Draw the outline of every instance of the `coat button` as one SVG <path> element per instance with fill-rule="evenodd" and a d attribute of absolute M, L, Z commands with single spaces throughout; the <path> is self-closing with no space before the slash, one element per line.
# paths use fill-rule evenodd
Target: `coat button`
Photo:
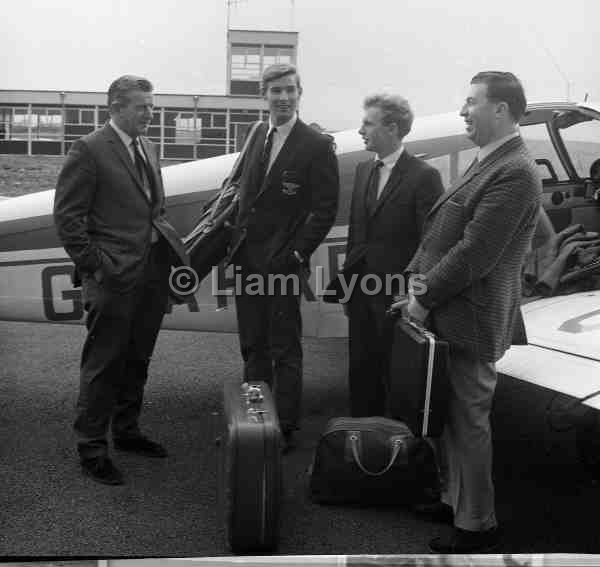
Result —
<path fill-rule="evenodd" d="M 256 210 L 253 206 L 250 210 L 250 213 L 254 214 L 256 211 Z"/>

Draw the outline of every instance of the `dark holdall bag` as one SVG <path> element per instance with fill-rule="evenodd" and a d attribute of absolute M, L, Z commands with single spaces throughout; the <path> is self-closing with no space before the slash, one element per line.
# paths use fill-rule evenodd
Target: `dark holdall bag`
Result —
<path fill-rule="evenodd" d="M 359 418 L 341 417 L 330 420 L 318 443 L 310 471 L 310 495 L 313 500 L 320 503 L 333 504 L 344 503 L 362 505 L 385 504 L 411 504 L 428 500 L 429 496 L 439 490 L 439 476 L 433 450 L 427 440 L 415 437 L 404 423 L 383 417 L 371 417 Z"/>
<path fill-rule="evenodd" d="M 231 228 L 236 220 L 239 195 L 239 183 L 245 158 L 250 142 L 253 138 L 261 122 L 255 122 L 250 131 L 228 177 L 224 182 L 222 187 L 204 207 L 201 217 L 193 230 L 182 239 L 190 259 L 190 266 L 196 271 L 199 283 L 226 257 L 232 234 Z"/>

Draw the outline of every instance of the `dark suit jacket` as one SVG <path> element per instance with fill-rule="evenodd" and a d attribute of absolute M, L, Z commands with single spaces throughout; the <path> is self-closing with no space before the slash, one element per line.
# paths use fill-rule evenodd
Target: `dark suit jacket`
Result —
<path fill-rule="evenodd" d="M 335 219 L 339 193 L 339 174 L 337 161 L 330 138 L 314 130 L 298 119 L 266 176 L 259 187 L 259 165 L 268 129 L 268 123 L 261 124 L 249 145 L 240 178 L 240 193 L 239 208 L 228 261 L 239 262 L 236 254 L 242 243 L 246 243 L 244 261 L 249 268 L 261 273 L 268 273 L 273 263 L 297 250 L 306 261 L 328 233 Z"/>
<path fill-rule="evenodd" d="M 108 123 L 104 127 L 74 142 L 69 151 L 57 182 L 54 206 L 54 216 L 59 236 L 67 252 L 74 261 L 78 274 L 100 272 L 100 278 L 110 286 L 121 289 L 130 288 L 141 276 L 150 248 L 151 224 L 162 234 L 169 244 L 172 252 L 171 257 L 173 264 L 188 263 L 181 239 L 165 217 L 163 184 L 158 158 L 154 146 L 145 138 L 140 139 L 151 168 L 157 197 L 152 204 L 145 193 L 127 149 L 112 127 Z"/>
<path fill-rule="evenodd" d="M 426 293 L 417 297 L 420 303 L 431 311 L 432 326 L 440 336 L 480 360 L 491 362 L 499 359 L 511 343 L 514 329 L 522 327 L 520 308 L 521 290 L 521 268 L 535 228 L 541 199 L 541 183 L 534 163 L 521 139 L 517 138 L 508 141 L 477 165 L 471 168 L 433 207 L 426 220 L 423 240 L 407 271 L 425 275 Z"/>
<path fill-rule="evenodd" d="M 384 274 L 401 274 L 413 256 L 420 242 L 423 223 L 428 212 L 444 191 L 440 175 L 437 170 L 424 162 L 408 154 L 405 149 L 396 163 L 371 215 L 366 210 L 366 195 L 371 174 L 375 161 L 371 160 L 358 164 L 356 171 L 352 198 L 346 255 L 343 272 L 351 273 L 356 265 L 364 258 L 367 273 Z"/>

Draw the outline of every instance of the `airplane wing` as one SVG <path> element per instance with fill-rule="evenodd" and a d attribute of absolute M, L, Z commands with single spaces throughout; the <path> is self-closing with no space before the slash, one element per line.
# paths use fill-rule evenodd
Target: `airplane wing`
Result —
<path fill-rule="evenodd" d="M 600 390 L 600 290 L 584 292 L 535 300 L 522 306 L 528 337 L 528 346 L 512 346 L 497 364 L 498 372 L 519 379 L 577 398 L 581 398 Z M 586 405 L 600 409 L 600 395 L 585 401 Z"/>

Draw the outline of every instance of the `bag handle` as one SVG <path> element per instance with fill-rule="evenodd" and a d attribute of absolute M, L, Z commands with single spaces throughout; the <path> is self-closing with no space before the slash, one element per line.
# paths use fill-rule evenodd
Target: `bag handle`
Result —
<path fill-rule="evenodd" d="M 382 470 L 375 472 L 370 471 L 365 468 L 360 459 L 358 446 L 360 439 L 360 431 L 349 431 L 348 435 L 354 459 L 358 467 L 368 476 L 380 476 L 386 473 L 394 464 L 404 444 L 404 439 L 399 436 L 392 437 L 390 440 L 392 444 L 392 452 L 389 463 Z"/>

